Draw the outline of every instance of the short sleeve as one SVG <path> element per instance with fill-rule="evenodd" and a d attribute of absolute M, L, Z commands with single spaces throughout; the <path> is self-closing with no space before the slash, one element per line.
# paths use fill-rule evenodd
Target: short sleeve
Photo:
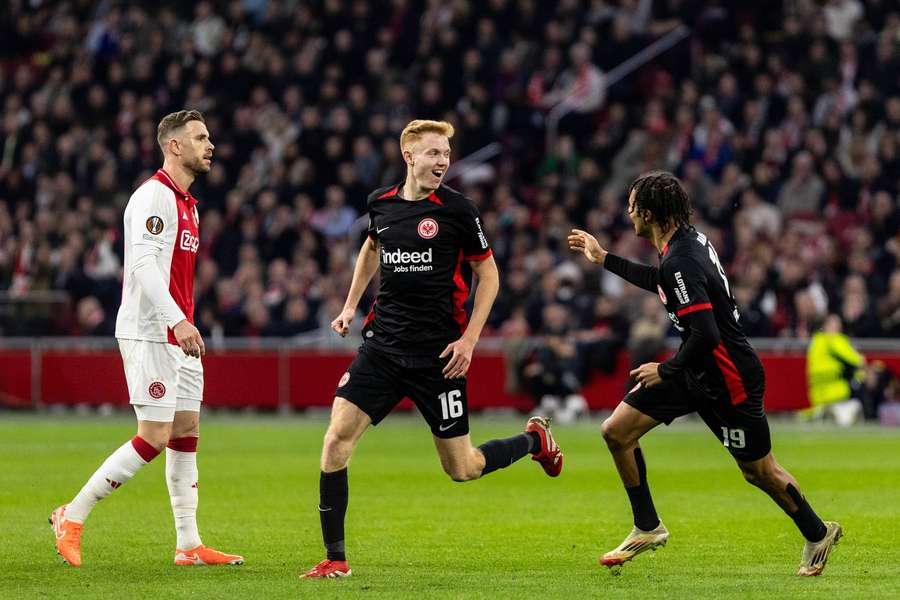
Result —
<path fill-rule="evenodd" d="M 166 247 L 173 245 L 178 233 L 177 211 L 172 191 L 161 183 L 151 181 L 143 185 L 135 191 L 129 203 L 131 221 L 130 225 L 131 239 L 134 246 L 151 247 L 161 251 Z"/>
<path fill-rule="evenodd" d="M 661 267 L 661 277 L 665 293 L 676 299 L 675 313 L 679 317 L 703 310 L 712 310 L 712 305 L 709 298 L 706 276 L 702 268 L 689 258 L 681 257 L 672 257 Z"/>
<path fill-rule="evenodd" d="M 377 229 L 376 229 L 374 216 L 370 206 L 368 214 L 368 222 L 367 231 L 368 237 L 374 241 L 378 241 Z"/>
<path fill-rule="evenodd" d="M 464 211 L 461 216 L 462 220 L 462 230 L 463 232 L 461 245 L 464 258 L 468 261 L 477 262 L 486 259 L 492 255 L 492 250 L 485 234 L 479 212 L 475 206 L 467 199 Z"/>

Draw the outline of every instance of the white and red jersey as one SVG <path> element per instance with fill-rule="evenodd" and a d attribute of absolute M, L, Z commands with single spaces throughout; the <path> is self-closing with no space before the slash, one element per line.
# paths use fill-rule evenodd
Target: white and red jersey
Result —
<path fill-rule="evenodd" d="M 115 334 L 117 338 L 143 340 L 177 344 L 171 328 L 184 318 L 193 324 L 194 318 L 193 284 L 196 258 L 199 246 L 199 218 L 196 206 L 197 201 L 187 192 L 181 189 L 164 170 L 160 169 L 133 192 L 124 212 L 124 267 L 122 299 L 117 318 Z M 149 262 L 154 262 L 168 291 L 162 303 L 154 303 L 135 275 L 134 271 Z"/>

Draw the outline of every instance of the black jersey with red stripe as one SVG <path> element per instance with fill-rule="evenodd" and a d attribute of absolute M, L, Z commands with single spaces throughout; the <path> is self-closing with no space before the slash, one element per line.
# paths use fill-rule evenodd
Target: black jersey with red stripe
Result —
<path fill-rule="evenodd" d="M 684 369 L 689 381 L 727 393 L 733 404 L 740 404 L 749 396 L 761 398 L 765 383 L 763 368 L 758 356 L 746 337 L 740 324 L 740 315 L 731 291 L 727 277 L 716 252 L 706 235 L 691 227 L 678 229 L 663 250 L 658 273 L 657 292 L 675 326 L 682 335 L 682 347 L 692 332 L 687 322 L 700 311 L 712 311 L 721 340 L 711 353 L 700 356 Z"/>
<path fill-rule="evenodd" d="M 463 306 L 469 294 L 472 271 L 468 263 L 484 260 L 491 256 L 492 251 L 483 230 L 479 213 L 472 201 L 453 189 L 443 185 L 426 198 L 414 202 L 400 197 L 403 184 L 375 190 L 368 198 L 369 225 L 367 234 L 377 242 L 380 264 L 380 284 L 375 304 L 366 319 L 363 330 L 364 344 L 380 350 L 407 355 L 435 355 L 443 351 L 447 344 L 458 339 L 466 328 L 468 317 Z"/>

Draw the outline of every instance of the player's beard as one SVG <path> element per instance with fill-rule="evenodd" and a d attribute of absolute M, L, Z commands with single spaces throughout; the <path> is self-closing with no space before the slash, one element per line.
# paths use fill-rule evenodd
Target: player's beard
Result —
<path fill-rule="evenodd" d="M 211 168 L 211 163 L 209 164 L 205 163 L 205 158 L 201 156 L 196 158 L 184 166 L 189 170 L 194 173 L 195 176 L 201 174 L 205 174 L 209 172 Z"/>

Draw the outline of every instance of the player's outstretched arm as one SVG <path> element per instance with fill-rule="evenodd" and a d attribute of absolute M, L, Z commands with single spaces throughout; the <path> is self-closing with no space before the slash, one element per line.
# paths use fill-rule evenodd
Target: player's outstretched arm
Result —
<path fill-rule="evenodd" d="M 463 377 L 466 373 L 470 365 L 473 352 L 499 290 L 499 273 L 493 255 L 483 260 L 470 262 L 471 267 L 478 279 L 472 314 L 465 332 L 460 339 L 448 345 L 441 354 L 441 358 L 451 355 L 451 359 L 443 369 L 444 376 L 449 379 Z"/>
<path fill-rule="evenodd" d="M 583 253 L 588 260 L 596 264 L 603 266 L 605 262 L 608 252 L 602 247 L 594 236 L 580 229 L 572 229 L 568 237 L 569 248 L 573 251 Z"/>
<path fill-rule="evenodd" d="M 568 236 L 568 242 L 571 250 L 583 253 L 587 259 L 596 264 L 600 265 L 629 282 L 647 291 L 656 292 L 659 273 L 656 267 L 639 264 L 610 253 L 601 246 L 594 236 L 582 230 L 573 229 Z"/>
<path fill-rule="evenodd" d="M 341 314 L 332 321 L 331 325 L 332 329 L 343 337 L 347 335 L 351 323 L 355 315 L 360 299 L 374 276 L 379 266 L 378 253 L 378 243 L 371 238 L 367 238 L 361 248 L 356 261 L 350 289 Z"/>

